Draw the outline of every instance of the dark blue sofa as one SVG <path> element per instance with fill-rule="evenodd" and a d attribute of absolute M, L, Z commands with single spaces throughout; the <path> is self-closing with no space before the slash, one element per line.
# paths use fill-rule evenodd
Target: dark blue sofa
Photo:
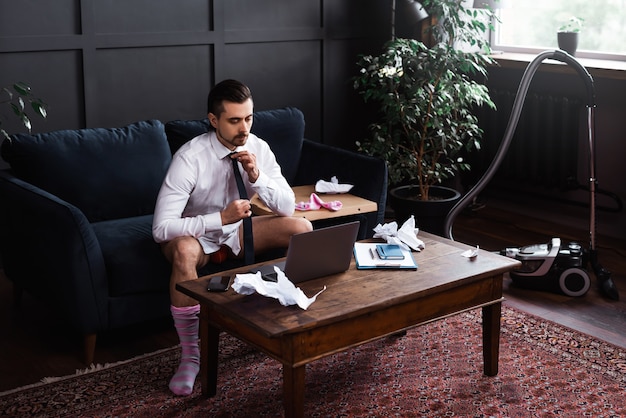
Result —
<path fill-rule="evenodd" d="M 151 235 L 152 215 L 157 194 L 173 153 L 183 143 L 208 129 L 208 120 L 161 122 L 154 120 L 139 122 L 123 128 L 70 130 L 35 135 L 17 134 L 2 144 L 2 156 L 10 165 L 10 170 L 0 170 L 0 251 L 6 276 L 12 281 L 18 294 L 23 290 L 34 294 L 67 319 L 68 325 L 85 335 L 85 359 L 88 364 L 93 361 L 97 333 L 168 316 L 170 267 Z M 381 160 L 304 139 L 304 117 L 297 108 L 255 112 L 253 132 L 267 140 L 275 153 L 287 179 L 292 186 L 308 184 L 336 175 L 343 182 L 355 184 L 352 193 L 378 202 L 379 212 L 358 217 L 362 223 L 360 238 L 371 236 L 372 227 L 383 220 L 386 197 L 386 166 Z M 207 274 L 237 266 L 237 260 L 218 265 L 210 265 L 200 273 Z"/>

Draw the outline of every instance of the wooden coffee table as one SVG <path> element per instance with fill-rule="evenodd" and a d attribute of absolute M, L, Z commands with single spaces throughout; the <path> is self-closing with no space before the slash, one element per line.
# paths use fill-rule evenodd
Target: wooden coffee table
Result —
<path fill-rule="evenodd" d="M 420 232 L 420 238 L 426 243 L 426 250 L 414 255 L 419 267 L 417 271 L 405 270 L 357 270 L 353 261 L 349 271 L 302 283 L 298 286 L 309 296 L 326 286 L 328 287 L 306 311 L 296 306 L 284 307 L 276 300 L 258 295 L 242 296 L 232 290 L 222 293 L 211 293 L 206 290 L 209 276 L 176 285 L 177 289 L 200 302 L 201 376 L 202 393 L 206 396 L 215 396 L 217 389 L 218 351 L 220 331 L 225 331 L 281 362 L 283 366 L 283 385 L 285 416 L 290 417 L 304 416 L 305 376 L 305 365 L 315 360 L 409 328 L 473 309 L 482 308 L 483 357 L 485 374 L 491 376 L 498 374 L 499 343 L 503 274 L 519 265 L 518 261 L 481 250 L 477 258 L 471 260 L 460 255 L 468 246 L 429 234 Z M 229 270 L 223 274 L 244 273 L 249 268 Z"/>

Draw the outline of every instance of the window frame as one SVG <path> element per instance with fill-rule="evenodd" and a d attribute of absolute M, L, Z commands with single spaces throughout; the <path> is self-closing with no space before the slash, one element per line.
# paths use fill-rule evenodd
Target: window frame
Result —
<path fill-rule="evenodd" d="M 496 53 L 500 52 L 518 54 L 529 54 L 536 55 L 544 51 L 557 49 L 557 47 L 543 47 L 522 46 L 503 44 L 498 44 L 498 31 L 501 25 L 499 22 L 500 10 L 494 10 L 495 21 L 492 25 L 493 29 L 489 30 L 488 36 L 491 49 Z M 626 61 L 626 53 L 613 53 L 601 51 L 593 51 L 581 49 L 576 50 L 576 58 L 583 58 L 596 60 L 613 61 Z"/>

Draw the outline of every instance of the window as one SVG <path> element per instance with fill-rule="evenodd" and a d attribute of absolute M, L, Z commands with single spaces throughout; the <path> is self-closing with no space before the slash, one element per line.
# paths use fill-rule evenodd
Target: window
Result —
<path fill-rule="evenodd" d="M 545 0 L 541 2 L 534 0 L 510 0 L 502 3 L 503 7 L 496 11 L 500 21 L 495 26 L 495 32 L 492 36 L 492 49 L 513 52 L 525 52 L 534 53 L 544 50 L 557 48 L 557 29 L 574 17 L 583 19 L 583 26 L 580 32 L 577 57 L 626 60 L 626 0 Z"/>

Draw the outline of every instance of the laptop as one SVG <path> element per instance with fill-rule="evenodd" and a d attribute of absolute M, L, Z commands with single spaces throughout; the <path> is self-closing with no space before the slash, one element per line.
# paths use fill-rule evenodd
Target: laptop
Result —
<path fill-rule="evenodd" d="M 346 271 L 349 267 L 352 257 L 354 244 L 359 230 L 360 222 L 356 221 L 318 229 L 304 233 L 296 234 L 291 237 L 285 261 L 261 266 L 252 270 L 253 274 L 260 270 L 265 281 L 277 281 L 274 265 L 279 267 L 294 284 L 321 277 Z"/>

